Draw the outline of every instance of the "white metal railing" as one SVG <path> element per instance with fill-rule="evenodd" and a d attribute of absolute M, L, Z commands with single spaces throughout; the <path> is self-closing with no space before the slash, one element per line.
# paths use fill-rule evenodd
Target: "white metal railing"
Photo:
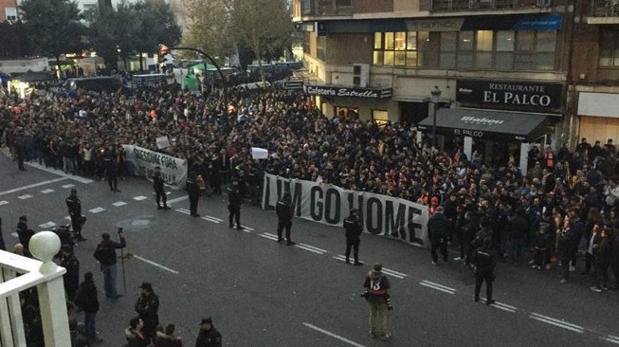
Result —
<path fill-rule="evenodd" d="M 29 248 L 31 252 L 39 261 L 0 250 L 0 347 L 26 347 L 26 342 L 19 293 L 34 287 L 37 289 L 45 345 L 54 347 L 67 346 L 71 345 L 64 288 L 62 276 L 66 273 L 65 269 L 53 263 L 52 258 L 60 250 L 60 241 L 55 233 L 46 231 L 34 234 L 29 243 Z"/>

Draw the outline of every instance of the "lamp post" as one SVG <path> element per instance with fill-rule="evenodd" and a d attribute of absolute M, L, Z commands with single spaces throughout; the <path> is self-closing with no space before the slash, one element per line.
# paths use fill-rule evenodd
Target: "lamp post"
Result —
<path fill-rule="evenodd" d="M 438 102 L 441 95 L 441 90 L 437 87 L 439 86 L 434 86 L 434 87 L 431 91 L 431 101 L 433 105 L 433 118 L 432 139 L 432 148 L 436 148 L 436 132 L 437 114 Z"/>

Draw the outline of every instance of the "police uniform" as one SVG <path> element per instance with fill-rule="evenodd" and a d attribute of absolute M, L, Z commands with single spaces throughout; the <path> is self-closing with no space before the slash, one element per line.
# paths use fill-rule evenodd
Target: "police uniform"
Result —
<path fill-rule="evenodd" d="M 155 191 L 156 195 L 156 201 L 158 209 L 170 209 L 167 205 L 167 197 L 165 193 L 164 186 L 164 181 L 161 176 L 161 172 L 155 172 L 153 179 L 153 187 Z M 160 203 L 160 202 L 163 202 L 163 208 Z"/>
<path fill-rule="evenodd" d="M 78 241 L 82 241 L 87 240 L 82 236 L 81 232 L 83 224 L 83 220 L 81 206 L 81 202 L 74 190 L 72 190 L 71 194 L 67 197 L 65 201 L 68 208 L 69 215 L 71 219 L 72 229 L 75 237 Z"/>
<path fill-rule="evenodd" d="M 284 195 L 284 197 L 277 203 L 276 208 L 276 212 L 278 216 L 278 225 L 277 230 L 278 238 L 278 242 L 283 241 L 282 234 L 285 228 L 287 244 L 290 245 L 294 244 L 291 239 L 292 213 L 293 213 L 289 195 Z"/>
<path fill-rule="evenodd" d="M 229 208 L 229 227 L 231 228 L 234 226 L 232 221 L 236 221 L 236 228 L 239 230 L 243 229 L 240 223 L 240 210 L 242 199 L 241 193 L 239 188 L 237 184 L 233 184 L 233 186 L 229 187 L 227 190 L 229 201 L 228 210 Z"/>
<path fill-rule="evenodd" d="M 115 192 L 119 192 L 118 187 L 118 166 L 116 162 L 116 154 L 112 151 L 107 154 L 104 159 L 104 165 L 107 178 L 109 186 L 111 191 Z"/>
<path fill-rule="evenodd" d="M 354 265 L 363 265 L 359 260 L 359 252 L 360 238 L 362 231 L 362 226 L 355 212 L 348 217 L 348 218 L 344 220 L 344 224 L 346 240 L 346 252 L 345 250 L 346 263 L 349 263 L 351 248 L 353 249 L 354 259 Z"/>
<path fill-rule="evenodd" d="M 197 184 L 195 175 L 191 175 L 186 181 L 187 190 L 189 198 L 190 204 L 190 215 L 194 217 L 198 217 L 199 215 L 197 211 L 199 196 L 199 188 Z"/>
<path fill-rule="evenodd" d="M 474 301 L 478 302 L 482 283 L 486 281 L 486 304 L 490 305 L 495 302 L 492 298 L 493 288 L 492 284 L 495 278 L 494 270 L 496 266 L 496 258 L 491 250 L 490 243 L 486 242 L 483 246 L 474 252 L 472 262 L 475 267 L 475 284 Z"/>

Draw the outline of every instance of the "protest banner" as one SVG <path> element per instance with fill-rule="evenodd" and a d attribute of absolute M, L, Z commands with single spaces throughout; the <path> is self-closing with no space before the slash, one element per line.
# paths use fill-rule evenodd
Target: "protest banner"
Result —
<path fill-rule="evenodd" d="M 276 204 L 286 191 L 290 193 L 292 198 L 293 214 L 296 217 L 333 226 L 343 226 L 343 220 L 349 216 L 350 210 L 354 208 L 358 209 L 364 232 L 400 240 L 416 246 L 429 247 L 427 227 L 428 211 L 426 206 L 403 199 L 384 195 L 365 192 L 348 190 L 332 185 L 303 180 L 285 178 L 267 173 L 264 177 L 262 209 L 274 209 Z"/>
<path fill-rule="evenodd" d="M 152 181 L 153 173 L 156 167 L 160 167 L 162 177 L 165 183 L 174 189 L 181 189 L 185 187 L 185 183 L 187 176 L 188 167 L 186 160 L 153 151 L 133 145 L 123 145 L 126 155 L 126 160 L 131 174 L 137 176 L 143 176 Z"/>

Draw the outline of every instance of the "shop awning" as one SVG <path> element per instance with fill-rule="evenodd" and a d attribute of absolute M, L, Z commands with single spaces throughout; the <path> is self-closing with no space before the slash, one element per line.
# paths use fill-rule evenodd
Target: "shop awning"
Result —
<path fill-rule="evenodd" d="M 437 110 L 437 118 L 436 122 L 437 132 L 459 136 L 469 136 L 474 138 L 478 138 L 507 141 L 531 141 L 543 134 L 546 116 L 537 114 L 461 108 L 446 108 Z M 418 123 L 418 128 L 422 130 L 431 131 L 433 126 L 433 116 L 431 115 Z"/>

